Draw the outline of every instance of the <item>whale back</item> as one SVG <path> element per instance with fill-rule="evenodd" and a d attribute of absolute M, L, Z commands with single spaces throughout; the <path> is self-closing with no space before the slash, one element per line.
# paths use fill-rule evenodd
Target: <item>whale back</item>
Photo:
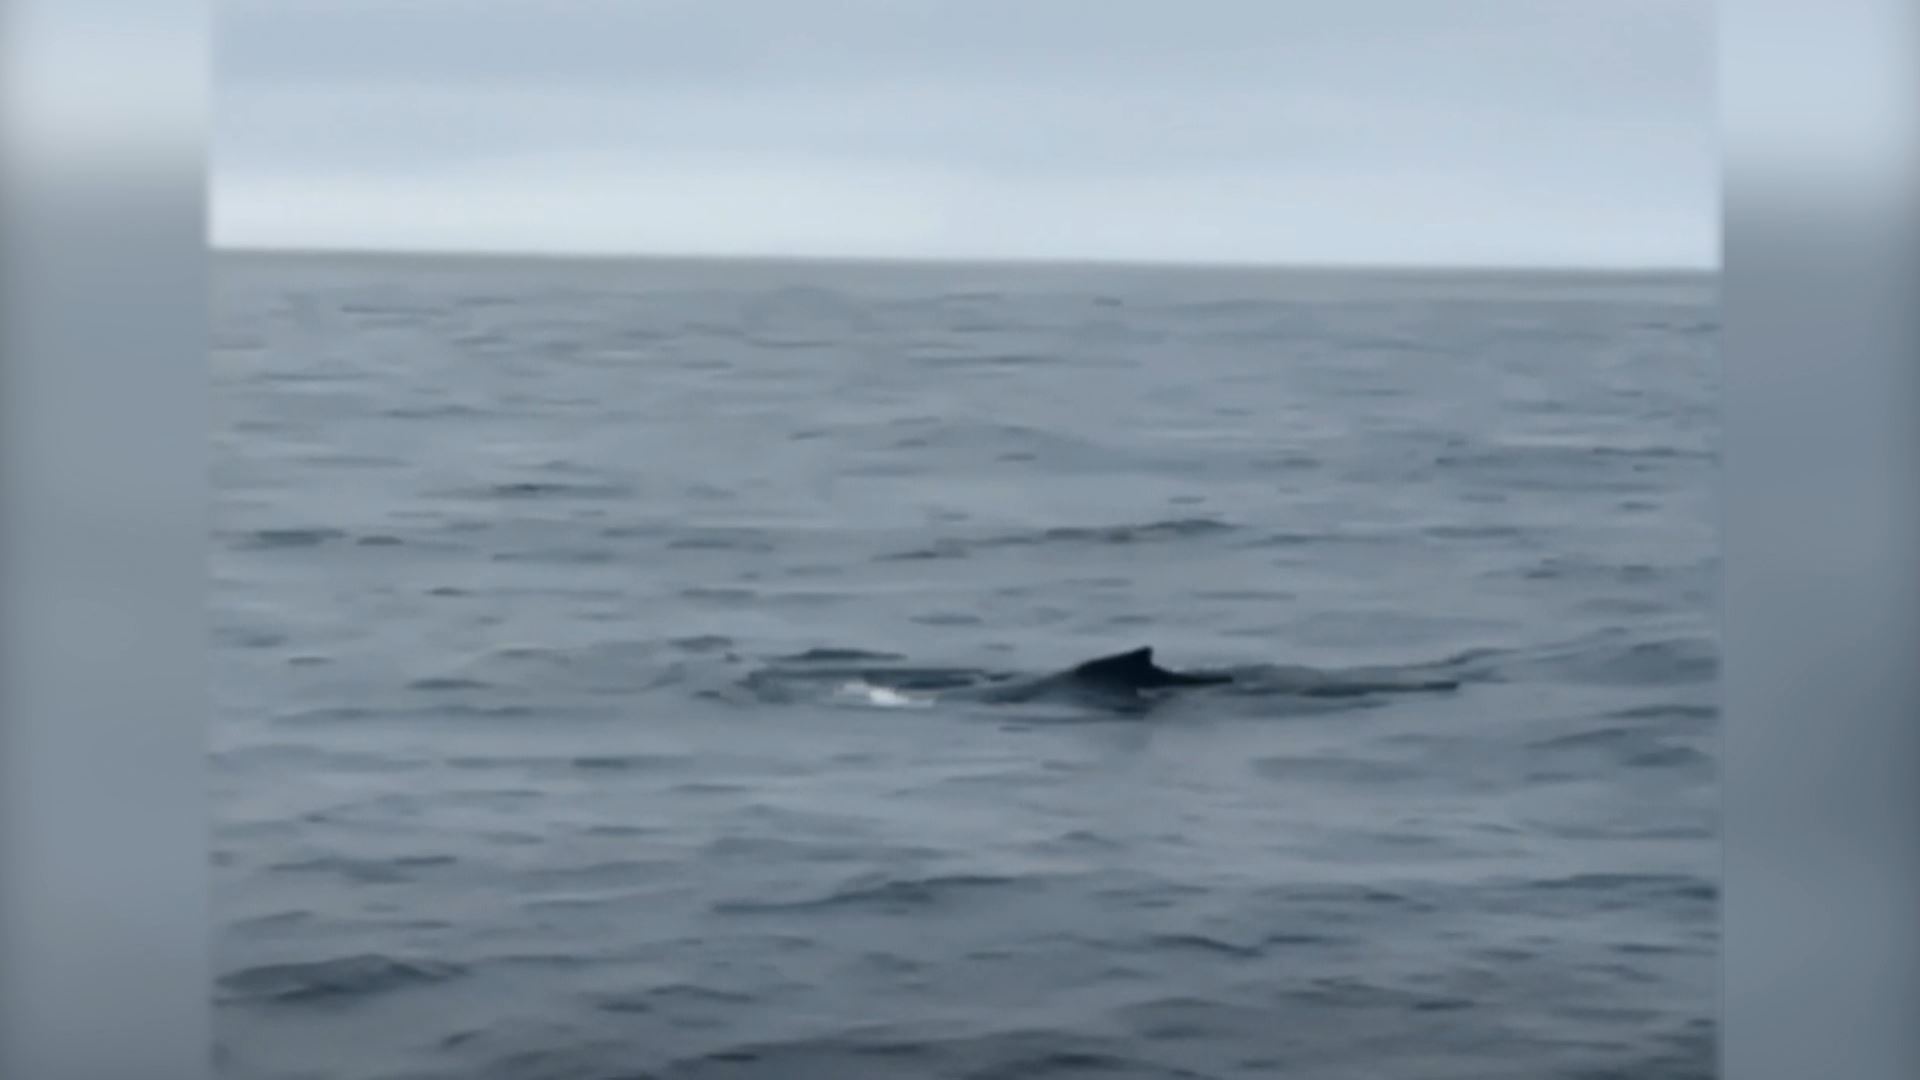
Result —
<path fill-rule="evenodd" d="M 1205 685 L 1229 681 L 1226 676 L 1188 675 L 1169 671 L 1154 663 L 1152 647 L 1143 647 L 1120 653 L 1088 660 L 1071 669 L 1068 675 L 1076 681 L 1107 687 L 1130 689 L 1144 689 L 1180 685 Z"/>
<path fill-rule="evenodd" d="M 1149 646 L 1088 660 L 1073 667 L 1068 674 L 1079 680 L 1108 684 L 1135 686 L 1149 685 L 1161 671 L 1153 661 L 1153 651 Z"/>

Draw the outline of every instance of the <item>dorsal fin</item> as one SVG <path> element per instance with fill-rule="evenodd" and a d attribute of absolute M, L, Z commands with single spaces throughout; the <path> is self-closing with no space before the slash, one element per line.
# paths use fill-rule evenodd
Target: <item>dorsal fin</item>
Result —
<path fill-rule="evenodd" d="M 1150 681 L 1159 671 L 1153 660 L 1153 649 L 1149 646 L 1090 660 L 1079 665 L 1072 671 L 1077 676 L 1102 680 L 1111 680 L 1140 685 Z"/>

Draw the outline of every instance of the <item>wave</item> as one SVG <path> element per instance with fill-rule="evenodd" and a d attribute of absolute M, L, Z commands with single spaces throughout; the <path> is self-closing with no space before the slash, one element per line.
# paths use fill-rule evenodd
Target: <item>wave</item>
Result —
<path fill-rule="evenodd" d="M 489 501 L 567 499 L 604 500 L 627 499 L 635 493 L 632 485 L 616 482 L 595 482 L 579 483 L 560 481 L 529 480 L 525 481 L 505 481 L 432 493 L 428 496 Z"/>
<path fill-rule="evenodd" d="M 715 905 L 715 913 L 740 914 L 828 910 L 848 907 L 879 908 L 901 911 L 925 909 L 973 893 L 1035 884 L 1031 876 L 1020 878 L 978 874 L 952 874 L 921 877 L 896 877 L 880 875 L 863 875 L 815 896 L 797 898 L 724 901 Z"/>
<path fill-rule="evenodd" d="M 328 999 L 366 997 L 417 985 L 441 983 L 465 974 L 466 969 L 459 965 L 429 960 L 406 960 L 374 952 L 315 961 L 269 964 L 246 968 L 219 977 L 218 984 L 231 1000 L 297 1003 Z"/>
<path fill-rule="evenodd" d="M 1539 752 L 1597 755 L 1613 763 L 1630 768 L 1679 768 L 1698 767 L 1711 764 L 1712 757 L 1703 750 L 1676 742 L 1666 729 L 1636 724 L 1619 724 L 1538 739 L 1529 748 Z"/>
<path fill-rule="evenodd" d="M 1240 527 L 1211 517 L 1162 520 L 1136 524 L 1120 524 L 1100 526 L 1064 526 L 1032 531 L 977 537 L 940 540 L 929 546 L 881 556 L 879 561 L 894 561 L 965 558 L 978 551 L 1054 545 L 1121 545 L 1170 542 L 1235 532 Z"/>
<path fill-rule="evenodd" d="M 346 531 L 338 528 L 322 526 L 307 527 L 264 528 L 240 534 L 235 546 L 245 549 L 306 548 L 345 540 L 349 535 Z"/>
<path fill-rule="evenodd" d="M 1659 686 L 1704 685 L 1716 680 L 1720 664 L 1718 641 L 1705 635 L 1676 636 L 1652 640 L 1622 641 L 1619 634 L 1605 634 L 1585 643 L 1559 648 L 1526 662 L 1526 667 L 1538 666 L 1562 680 L 1593 685 Z"/>
<path fill-rule="evenodd" d="M 1160 1061 L 1162 1051 L 1144 1055 L 1135 1037 L 1108 1033 L 1096 1035 L 1066 1029 L 954 1030 L 951 1023 L 938 1032 L 901 1025 L 877 1026 L 782 1040 L 737 1043 L 676 1060 L 653 1072 L 663 1080 L 741 1074 L 738 1069 L 752 1067 L 756 1076 L 956 1076 L 1034 1080 L 1101 1078 L 1105 1080 L 1206 1080 L 1213 1075 Z"/>
<path fill-rule="evenodd" d="M 794 654 L 778 658 L 782 661 L 800 663 L 875 661 L 893 661 L 905 659 L 902 654 L 846 647 L 816 647 Z"/>

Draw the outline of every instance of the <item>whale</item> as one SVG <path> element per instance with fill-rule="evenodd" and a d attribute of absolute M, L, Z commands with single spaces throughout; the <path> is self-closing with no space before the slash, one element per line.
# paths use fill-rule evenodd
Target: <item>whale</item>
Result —
<path fill-rule="evenodd" d="M 1174 671 L 1157 664 L 1152 646 L 1144 646 L 1087 660 L 1066 669 L 1034 678 L 1006 680 L 947 692 L 944 697 L 992 703 L 1016 703 L 1055 698 L 1092 699 L 1123 703 L 1144 700 L 1160 692 L 1180 688 L 1227 685 L 1235 681 L 1228 672 Z"/>
<path fill-rule="evenodd" d="M 1470 657 L 1399 666 L 1325 669 L 1291 665 L 1257 664 L 1210 670 L 1180 670 L 1161 665 L 1152 646 L 1140 646 L 1036 673 L 921 666 L 895 654 L 831 648 L 811 649 L 750 673 L 745 685 L 763 700 L 795 701 L 809 697 L 802 688 L 826 682 L 836 686 L 833 698 L 881 707 L 929 707 L 944 703 L 991 706 L 1064 705 L 1101 711 L 1144 712 L 1175 698 L 1221 692 L 1236 699 L 1364 704 L 1399 695 L 1453 691 L 1470 675 L 1462 666 Z"/>

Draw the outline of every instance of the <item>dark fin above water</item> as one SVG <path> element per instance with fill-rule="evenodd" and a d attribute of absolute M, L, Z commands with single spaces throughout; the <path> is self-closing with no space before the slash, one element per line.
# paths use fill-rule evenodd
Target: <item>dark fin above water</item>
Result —
<path fill-rule="evenodd" d="M 1203 685 L 1230 682 L 1230 677 L 1223 675 L 1191 675 L 1169 671 L 1155 664 L 1152 647 L 1141 647 L 1130 651 L 1097 658 L 1079 664 L 1068 673 L 1075 679 L 1104 685 L 1121 686 L 1139 689 L 1181 685 Z"/>
<path fill-rule="evenodd" d="M 1071 674 L 1082 678 L 1142 685 L 1150 682 L 1159 671 L 1153 660 L 1152 647 L 1142 647 L 1129 651 L 1086 661 L 1073 668 Z"/>

